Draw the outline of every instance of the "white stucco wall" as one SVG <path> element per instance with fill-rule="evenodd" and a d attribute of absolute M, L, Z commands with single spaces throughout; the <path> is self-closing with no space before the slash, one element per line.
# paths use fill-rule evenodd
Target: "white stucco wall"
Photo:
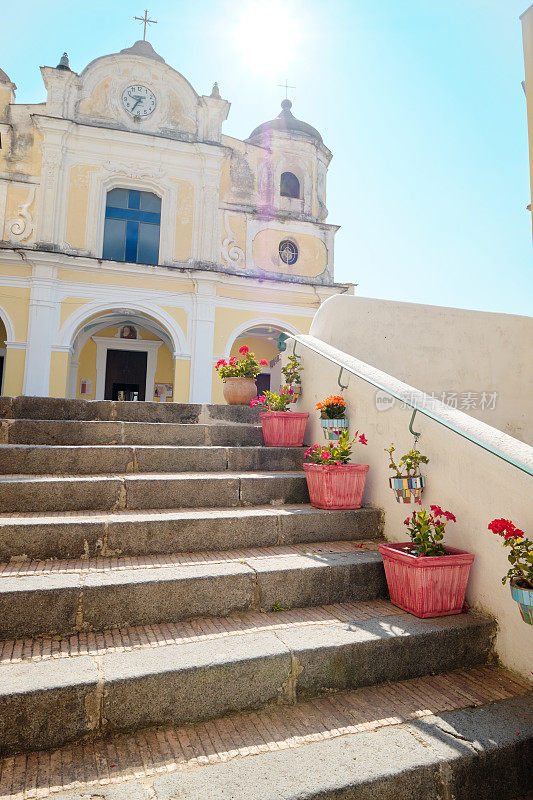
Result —
<path fill-rule="evenodd" d="M 422 505 L 438 504 L 457 515 L 457 524 L 449 523 L 446 536 L 447 544 L 473 552 L 475 556 L 467 592 L 467 600 L 470 605 L 488 613 L 499 622 L 494 651 L 504 664 L 531 681 L 533 665 L 533 630 L 522 621 L 517 605 L 512 599 L 508 585 L 502 586 L 501 579 L 509 566 L 500 538 L 488 531 L 487 524 L 495 517 L 508 517 L 531 536 L 533 530 L 532 477 L 433 420 L 418 413 L 413 428 L 422 433 L 418 446 L 431 462 L 422 470 L 428 480 Z M 386 412 L 377 408 L 376 389 L 362 379 L 343 372 L 342 380 L 349 386 L 344 392 L 352 435 L 358 429 L 368 437 L 368 446 L 357 446 L 352 461 L 370 465 L 363 503 L 384 509 L 384 537 L 390 541 L 406 541 L 403 521 L 413 506 L 397 503 L 387 483 L 391 473 L 384 448 L 394 441 L 399 456 L 412 446 L 413 438 L 409 431 L 412 408 L 401 408 L 398 402 Z M 306 437 L 307 444 L 324 441 L 315 404 L 326 396 L 340 391 L 337 382 L 340 368 L 298 343 L 295 352 L 303 358 L 303 396 L 297 410 L 311 412 Z M 434 411 L 464 432 L 533 468 L 533 448 L 459 411 L 438 404 Z M 366 375 L 401 393 L 415 389 L 311 337 L 302 337 L 310 343 L 314 342 L 346 364 L 363 370 Z M 330 319 L 330 339 L 336 339 L 338 318 Z M 349 332 L 341 326 L 339 336 L 348 347 Z M 323 329 L 327 329 L 324 306 L 321 311 Z M 287 353 L 293 353 L 291 341 Z M 421 392 L 417 399 L 424 402 Z M 397 364 L 403 363 L 400 354 Z"/>
<path fill-rule="evenodd" d="M 407 383 L 441 399 L 443 394 L 457 393 L 457 408 L 529 444 L 533 444 L 533 352 L 533 317 L 528 317 L 339 295 L 326 301 L 315 315 L 310 334 L 317 337 Z M 481 408 L 483 391 L 487 396 L 484 401 L 489 407 Z M 494 409 L 490 395 L 497 394 Z"/>

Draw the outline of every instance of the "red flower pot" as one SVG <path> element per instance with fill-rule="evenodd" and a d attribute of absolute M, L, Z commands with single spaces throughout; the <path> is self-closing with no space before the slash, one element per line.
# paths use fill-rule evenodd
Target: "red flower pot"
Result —
<path fill-rule="evenodd" d="M 382 555 L 391 602 L 398 607 L 420 618 L 426 618 L 457 614 L 462 612 L 470 569 L 474 559 L 474 554 L 451 547 L 445 547 L 446 556 L 416 556 L 404 551 L 413 547 L 411 541 L 397 544 L 379 544 L 379 550 Z"/>
<path fill-rule="evenodd" d="M 310 463 L 303 464 L 306 475 L 311 505 L 324 509 L 353 509 L 360 508 L 369 465 L 357 464 L 335 465 L 326 465 Z"/>
<path fill-rule="evenodd" d="M 302 445 L 309 413 L 305 412 L 291 412 L 270 411 L 261 413 L 260 416 L 265 446 L 301 447 Z"/>

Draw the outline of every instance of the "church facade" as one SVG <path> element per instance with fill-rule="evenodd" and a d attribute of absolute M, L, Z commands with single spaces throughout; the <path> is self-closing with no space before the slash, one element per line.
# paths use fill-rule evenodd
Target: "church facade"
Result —
<path fill-rule="evenodd" d="M 213 369 L 218 358 L 233 355 L 244 341 L 270 364 L 262 377 L 262 388 L 279 383 L 276 341 L 281 331 L 306 332 L 317 307 L 332 294 L 352 291 L 352 286 L 334 283 L 334 238 L 337 227 L 326 222 L 326 177 L 331 155 L 317 130 L 293 116 L 290 100 L 283 101 L 280 116 L 256 128 L 244 142 L 221 133 L 230 108 L 215 84 L 210 95 L 198 95 L 186 78 L 164 62 L 147 41 L 139 41 L 129 48 L 94 60 L 79 74 L 71 70 L 65 54 L 56 68 L 42 67 L 46 102 L 31 105 L 15 103 L 15 83 L 0 69 L 0 389 L 2 394 L 189 402 L 222 402 L 222 386 Z"/>

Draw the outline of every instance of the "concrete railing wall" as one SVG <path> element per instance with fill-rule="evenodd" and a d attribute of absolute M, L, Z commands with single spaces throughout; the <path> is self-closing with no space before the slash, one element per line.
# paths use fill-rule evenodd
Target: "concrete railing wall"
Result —
<path fill-rule="evenodd" d="M 475 554 L 467 592 L 467 603 L 492 615 L 498 622 L 495 651 L 503 664 L 531 680 L 533 665 L 533 630 L 522 621 L 517 605 L 511 598 L 508 584 L 503 587 L 501 580 L 509 566 L 500 538 L 488 531 L 487 525 L 495 516 L 509 518 L 531 535 L 533 531 L 533 479 L 527 474 L 438 423 L 418 413 L 413 428 L 422 433 L 418 446 L 431 462 L 422 470 L 428 480 L 422 505 L 438 504 L 457 515 L 457 524 L 449 523 L 445 539 L 449 545 L 467 550 Z M 363 504 L 379 507 L 384 513 L 384 535 L 388 541 L 403 541 L 407 539 L 403 522 L 414 506 L 397 503 L 387 480 L 392 474 L 384 448 L 394 441 L 399 456 L 413 446 L 413 437 L 409 431 L 412 409 L 397 402 L 385 412 L 376 405 L 376 389 L 369 383 L 344 371 L 342 380 L 349 387 L 344 391 L 352 435 L 357 430 L 366 434 L 369 446 L 358 445 L 354 452 L 353 462 L 370 464 Z M 296 408 L 311 412 L 306 437 L 307 444 L 324 441 L 315 404 L 327 395 L 340 393 L 338 383 L 339 367 L 298 343 L 295 352 L 302 357 L 303 368 L 303 396 Z M 453 425 L 521 462 L 533 467 L 533 448 L 457 410 L 439 404 L 432 410 L 445 418 Z M 422 404 L 423 393 L 368 365 L 312 337 L 303 337 L 309 342 L 399 393 L 413 393 Z M 291 339 L 286 354 L 293 353 Z"/>
<path fill-rule="evenodd" d="M 533 338 L 533 318 L 528 317 L 342 295 L 337 295 L 325 301 L 314 317 L 311 334 L 407 383 L 441 399 L 443 395 L 459 409 L 533 446 L 533 416 L 528 411 L 533 393 L 533 359 L 530 354 Z"/>

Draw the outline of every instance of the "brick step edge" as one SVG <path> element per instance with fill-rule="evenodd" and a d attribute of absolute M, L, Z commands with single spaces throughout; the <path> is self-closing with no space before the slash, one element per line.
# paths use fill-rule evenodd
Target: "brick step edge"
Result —
<path fill-rule="evenodd" d="M 287 704 L 333 690 L 343 690 L 390 680 L 402 680 L 426 674 L 484 664 L 489 655 L 494 628 L 493 621 L 472 613 L 433 620 L 419 620 L 406 614 L 330 624 L 298 625 L 277 630 L 252 630 L 243 635 L 234 635 L 141 649 L 110 652 L 99 655 L 7 664 L 0 666 L 0 752 L 5 755 L 30 749 L 55 747 L 90 736 L 105 735 L 152 726 L 206 721 L 234 712 Z"/>
<path fill-rule="evenodd" d="M 143 401 L 138 403 L 115 401 L 90 401 L 86 400 L 22 396 L 14 397 L 0 396 L 0 417 L 7 419 L 22 419 L 72 421 L 112 421 L 198 423 L 226 423 L 233 424 L 259 422 L 259 411 L 248 406 L 235 406 L 208 404 L 166 403 Z"/>
<path fill-rule="evenodd" d="M 5 637 L 30 637 L 53 632 L 68 634 L 78 631 L 87 632 L 115 626 L 151 624 L 203 616 L 223 616 L 231 613 L 272 608 L 276 604 L 291 608 L 355 600 L 369 600 L 386 595 L 386 584 L 382 561 L 376 542 L 360 543 L 341 542 L 332 544 L 256 549 L 227 553 L 141 559 L 97 559 L 93 561 L 17 564 L 5 564 L 1 572 L 2 588 L 0 595 L 0 636 Z"/>
<path fill-rule="evenodd" d="M 0 796 L 20 800 L 52 796 L 58 800 L 87 800 L 96 796 L 103 799 L 168 800 L 179 795 L 180 800 L 251 800 L 298 800 L 303 796 L 323 800 L 346 797 L 370 800 L 381 795 L 398 799 L 445 797 L 468 800 L 474 797 L 511 799 L 530 790 L 533 728 L 533 688 L 496 668 L 481 668 L 413 679 L 397 683 L 332 695 L 293 706 L 235 715 L 197 725 L 142 730 L 130 735 L 66 746 L 52 753 L 43 751 L 4 759 L 0 763 Z M 474 685 L 485 696 L 468 699 Z"/>
<path fill-rule="evenodd" d="M 305 543 L 373 539 L 382 534 L 381 513 L 378 509 L 368 508 L 346 511 L 327 511 L 314 508 L 308 504 L 288 505 L 282 507 L 266 506 L 205 509 L 145 510 L 112 512 L 48 513 L 0 516 L 0 562 L 52 559 L 71 559 L 105 557 L 158 555 L 207 551 L 214 548 L 220 551 L 254 547 L 278 546 Z"/>

